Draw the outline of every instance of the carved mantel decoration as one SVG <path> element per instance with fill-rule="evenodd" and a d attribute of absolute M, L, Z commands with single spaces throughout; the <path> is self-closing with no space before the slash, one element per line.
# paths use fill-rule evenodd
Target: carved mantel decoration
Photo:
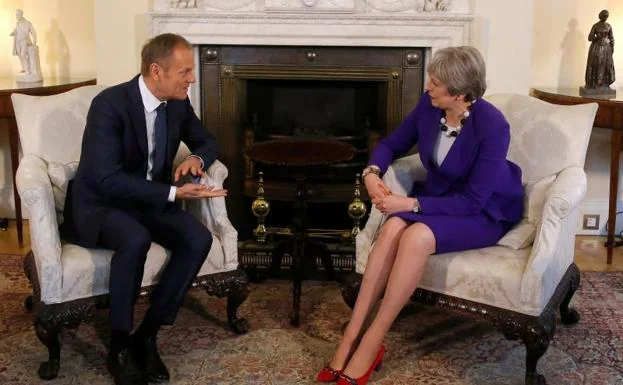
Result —
<path fill-rule="evenodd" d="M 455 6 L 461 12 L 466 12 L 463 8 L 466 4 L 459 0 L 444 0 L 265 0 L 261 1 L 253 0 L 154 0 L 154 10 L 159 11 L 174 9 L 199 8 L 209 10 L 241 10 L 250 11 L 265 10 L 284 10 L 291 11 L 303 8 L 324 11 L 345 11 L 356 12 L 357 10 L 391 12 L 415 11 L 420 12 L 445 12 L 452 11 Z"/>
<path fill-rule="evenodd" d="M 469 0 L 154 0 L 152 10 L 149 14 L 149 25 L 152 35 L 167 32 L 180 33 L 193 44 L 225 44 L 270 45 L 422 47 L 433 49 L 471 43 L 471 25 L 473 18 Z"/>

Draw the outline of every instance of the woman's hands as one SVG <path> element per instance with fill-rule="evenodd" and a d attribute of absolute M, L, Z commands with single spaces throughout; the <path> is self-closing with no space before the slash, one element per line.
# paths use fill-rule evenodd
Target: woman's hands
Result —
<path fill-rule="evenodd" d="M 389 189 L 378 175 L 371 173 L 365 176 L 364 183 L 375 207 L 384 214 L 391 214 L 402 211 L 409 211 L 413 208 L 414 202 L 413 198 L 395 195 Z"/>
<path fill-rule="evenodd" d="M 373 199 L 372 202 L 380 212 L 387 215 L 402 211 L 411 211 L 414 205 L 414 199 L 410 197 L 400 196 L 392 194 L 379 199 Z"/>
<path fill-rule="evenodd" d="M 379 199 L 392 194 L 391 190 L 388 188 L 379 176 L 373 173 L 368 173 L 365 177 L 363 181 L 365 185 L 367 191 L 372 200 Z"/>

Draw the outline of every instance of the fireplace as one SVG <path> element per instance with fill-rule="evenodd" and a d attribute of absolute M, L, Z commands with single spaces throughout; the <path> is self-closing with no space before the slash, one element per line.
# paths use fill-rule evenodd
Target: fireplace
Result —
<path fill-rule="evenodd" d="M 275 208 L 268 218 L 269 224 L 273 221 L 287 220 L 288 203 L 276 203 L 294 199 L 295 185 L 275 167 L 260 170 L 243 153 L 253 142 L 274 139 L 296 137 L 322 137 L 348 142 L 358 150 L 352 161 L 334 165 L 326 175 L 318 175 L 311 183 L 311 189 L 316 194 L 309 200 L 318 204 L 333 202 L 334 206 L 320 207 L 319 211 L 335 213 L 316 226 L 348 228 L 347 204 L 353 197 L 355 174 L 362 170 L 375 143 L 394 129 L 417 102 L 422 92 L 424 50 L 420 48 L 340 47 L 287 47 L 211 45 L 200 47 L 201 59 L 201 78 L 202 120 L 215 135 L 221 147 L 220 159 L 227 165 L 230 173 L 225 185 L 229 189 L 228 208 L 232 222 L 243 236 L 250 233 L 256 221 L 250 210 L 250 203 L 257 191 L 257 170 L 267 173 L 264 183 L 265 195 Z M 285 213 L 279 217 L 280 206 Z"/>
<path fill-rule="evenodd" d="M 242 154 L 245 144 L 278 135 L 329 135 L 349 141 L 360 151 L 350 164 L 341 165 L 352 178 L 367 158 L 369 148 L 382 136 L 390 132 L 414 106 L 421 93 L 426 61 L 438 48 L 471 43 L 473 8 L 471 0 L 448 0 L 443 2 L 382 0 L 199 0 L 192 2 L 153 0 L 147 23 L 152 35 L 168 32 L 182 34 L 195 48 L 200 84 L 191 89 L 191 101 L 207 128 L 217 136 L 222 149 L 220 157 L 231 171 L 227 181 L 229 217 L 240 232 L 240 239 L 247 239 L 247 230 L 255 224 L 247 203 L 255 188 L 256 170 Z M 344 197 L 344 204 L 330 213 L 347 221 L 344 205 L 352 197 L 354 180 L 344 182 L 338 181 L 328 189 L 324 183 L 316 187 L 317 199 L 322 202 L 322 193 L 329 192 Z M 291 194 L 291 184 L 271 178 L 266 187 L 267 198 L 285 198 Z M 284 105 L 283 100 L 288 100 L 293 109 L 284 112 L 274 105 Z M 337 109 L 331 99 L 339 99 L 342 109 Z M 302 97 L 291 98 L 291 92 L 298 92 Z M 269 224 L 276 219 L 269 214 Z M 310 100 L 301 106 L 295 103 Z"/>

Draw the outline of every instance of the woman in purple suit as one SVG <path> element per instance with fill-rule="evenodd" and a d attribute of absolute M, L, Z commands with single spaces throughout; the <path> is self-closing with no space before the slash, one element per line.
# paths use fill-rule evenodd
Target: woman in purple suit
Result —
<path fill-rule="evenodd" d="M 341 342 L 331 361 L 317 376 L 319 382 L 338 381 L 338 385 L 365 384 L 373 371 L 379 367 L 385 350 L 382 342 L 391 325 L 418 285 L 427 259 L 431 255 L 494 245 L 523 215 L 523 191 L 520 168 L 506 159 L 510 138 L 509 125 L 500 111 L 481 98 L 486 90 L 486 72 L 484 60 L 476 48 L 464 46 L 441 49 L 433 57 L 427 69 L 426 91 L 415 108 L 399 127 L 376 146 L 362 177 L 375 207 L 388 216 L 370 253 L 360 290 L 352 315 Z M 380 178 L 391 162 L 407 153 L 417 143 L 420 157 L 427 172 L 425 181 L 415 181 L 408 197 L 392 194 Z M 374 310 L 382 294 L 383 299 L 375 315 Z"/>

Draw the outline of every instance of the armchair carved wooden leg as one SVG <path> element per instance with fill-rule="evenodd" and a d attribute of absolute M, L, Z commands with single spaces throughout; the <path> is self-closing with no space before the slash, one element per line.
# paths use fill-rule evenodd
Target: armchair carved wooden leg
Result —
<path fill-rule="evenodd" d="M 228 323 L 232 330 L 237 334 L 245 334 L 248 332 L 249 328 L 248 322 L 243 318 L 238 318 L 237 311 L 239 307 L 247 298 L 249 294 L 248 283 L 245 283 L 240 285 L 236 285 L 230 292 L 228 296 L 227 309 L 227 313 Z"/>
<path fill-rule="evenodd" d="M 556 326 L 555 312 L 556 306 L 548 306 L 541 316 L 524 323 L 521 333 L 521 338 L 526 346 L 526 368 L 525 385 L 546 385 L 545 377 L 537 372 L 537 364 L 540 358 L 544 355 L 548 348 L 551 339 L 554 335 Z"/>
<path fill-rule="evenodd" d="M 39 377 L 44 380 L 50 380 L 56 378 L 60 367 L 60 336 L 61 326 L 58 322 L 52 321 L 46 321 L 39 317 L 36 317 L 34 324 L 37 336 L 42 343 L 48 348 L 49 353 L 49 357 L 47 361 L 41 363 L 38 372 Z"/>
<path fill-rule="evenodd" d="M 560 306 L 561 320 L 563 324 L 567 325 L 574 324 L 578 322 L 580 318 L 579 313 L 575 309 L 569 308 L 569 304 L 572 298 L 579 286 L 580 278 L 580 272 L 578 268 L 575 264 L 572 264 L 569 269 L 570 276 L 569 277 L 570 282 L 569 284 L 569 288 Z"/>
<path fill-rule="evenodd" d="M 545 332 L 545 335 L 539 333 L 535 334 L 531 334 L 528 336 L 524 336 L 524 341 L 526 345 L 526 368 L 525 385 L 545 385 L 546 383 L 545 377 L 537 372 L 537 364 L 539 359 L 541 358 L 548 348 L 549 344 L 549 338 Z"/>
<path fill-rule="evenodd" d="M 248 289 L 249 280 L 246 274 L 241 270 L 233 270 L 209 275 L 201 278 L 199 285 L 204 288 L 208 294 L 220 298 L 228 296 L 227 311 L 228 324 L 235 333 L 240 334 L 245 334 L 249 329 L 248 322 L 243 318 L 238 318 L 237 311 L 240 305 L 245 301 L 249 294 L 249 287 Z"/>

